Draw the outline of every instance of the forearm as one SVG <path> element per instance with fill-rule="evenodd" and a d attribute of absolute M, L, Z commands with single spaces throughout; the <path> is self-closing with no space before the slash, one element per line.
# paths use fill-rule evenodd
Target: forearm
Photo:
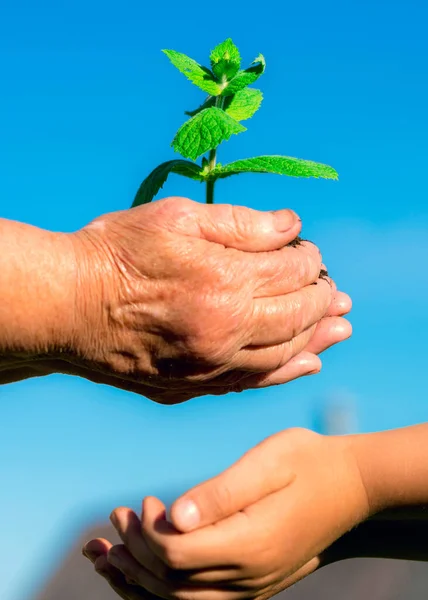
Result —
<path fill-rule="evenodd" d="M 420 505 L 428 505 L 428 423 L 416 426 L 376 433 L 350 436 L 349 440 L 356 458 L 367 493 L 372 515 L 383 510 Z"/>
<path fill-rule="evenodd" d="M 72 241 L 69 235 L 53 233 L 20 223 L 0 219 L 0 294 L 2 300 L 0 306 L 0 383 L 11 379 L 10 373 L 32 360 L 56 355 L 69 341 L 73 325 L 73 316 L 75 281 L 75 264 Z"/>
<path fill-rule="evenodd" d="M 359 524 L 336 541 L 322 554 L 320 566 L 341 560 L 360 557 L 387 558 L 424 561 L 428 561 L 428 553 L 426 541 L 428 534 L 428 423 L 411 427 L 376 433 L 338 437 L 352 452 L 356 460 L 367 495 L 369 510 L 369 518 Z"/>

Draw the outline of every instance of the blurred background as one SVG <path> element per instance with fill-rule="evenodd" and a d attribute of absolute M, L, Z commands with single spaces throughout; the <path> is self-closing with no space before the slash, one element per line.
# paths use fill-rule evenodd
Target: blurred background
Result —
<path fill-rule="evenodd" d="M 236 136 L 221 148 L 220 162 L 262 154 L 284 154 L 332 164 L 340 173 L 340 182 L 248 175 L 218 183 L 217 201 L 263 209 L 294 208 L 303 219 L 303 235 L 319 244 L 330 273 L 354 301 L 352 339 L 324 354 L 322 374 L 281 387 L 218 398 L 203 398 L 175 407 L 162 407 L 135 396 L 62 375 L 1 387 L 0 470 L 3 491 L 0 497 L 0 597 L 9 600 L 107 598 L 106 590 L 85 584 L 91 566 L 76 562 L 68 587 L 46 587 L 71 551 L 78 555 L 76 540 L 95 523 L 104 522 L 116 504 L 138 505 L 144 494 L 158 494 L 167 502 L 189 486 L 222 470 L 264 437 L 290 426 L 304 426 L 327 432 L 372 431 L 427 421 L 428 408 L 426 391 L 428 314 L 428 183 L 428 38 L 426 34 L 428 6 L 424 0 L 308 0 L 303 3 L 269 0 L 257 5 L 241 1 L 201 3 L 80 0 L 56 2 L 56 0 L 0 2 L 0 216 L 58 231 L 74 231 L 102 213 L 129 208 L 138 185 L 154 166 L 175 156 L 169 145 L 187 110 L 199 106 L 204 95 L 171 66 L 161 48 L 177 49 L 204 63 L 214 45 L 231 36 L 248 65 L 260 51 L 267 57 L 267 71 L 258 83 L 266 99 L 243 136 Z M 372 576 L 383 588 L 372 598 L 398 599 L 394 576 L 411 568 L 403 564 Z M 204 201 L 202 186 L 173 175 L 162 192 Z M 348 598 L 365 594 L 360 569 L 355 577 L 331 578 L 341 595 L 346 582 Z M 306 598 L 332 598 L 329 587 L 308 588 Z M 425 598 L 422 587 L 405 598 Z"/>

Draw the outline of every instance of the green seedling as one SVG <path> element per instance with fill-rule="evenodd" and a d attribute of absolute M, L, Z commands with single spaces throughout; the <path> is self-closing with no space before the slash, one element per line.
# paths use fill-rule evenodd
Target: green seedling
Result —
<path fill-rule="evenodd" d="M 212 50 L 210 57 L 211 68 L 204 67 L 182 53 L 172 50 L 163 51 L 175 67 L 193 83 L 208 95 L 203 104 L 195 110 L 185 113 L 189 118 L 178 130 L 171 144 L 174 150 L 187 160 L 177 159 L 162 163 L 142 182 L 134 201 L 132 207 L 151 202 L 167 180 L 171 172 L 206 184 L 206 202 L 212 204 L 214 200 L 214 187 L 217 180 L 244 173 L 268 173 L 307 178 L 311 177 L 329 179 L 338 179 L 338 174 L 332 167 L 311 161 L 285 156 L 261 156 L 243 159 L 224 165 L 217 162 L 217 150 L 220 144 L 230 139 L 232 135 L 247 131 L 241 122 L 251 118 L 259 108 L 263 99 L 262 91 L 250 87 L 264 73 L 266 64 L 263 56 L 259 55 L 247 69 L 241 70 L 241 59 L 239 51 L 230 38 Z M 194 162 L 201 157 L 201 164 Z"/>

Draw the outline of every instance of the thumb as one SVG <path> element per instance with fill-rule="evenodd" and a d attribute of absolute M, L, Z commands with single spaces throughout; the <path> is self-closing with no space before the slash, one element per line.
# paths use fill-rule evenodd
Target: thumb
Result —
<path fill-rule="evenodd" d="M 212 524 L 242 510 L 268 495 L 290 484 L 295 476 L 293 471 L 288 467 L 285 454 L 288 450 L 288 444 L 284 445 L 284 437 L 278 434 L 269 438 L 248 452 L 236 463 L 219 475 L 195 487 L 186 493 L 173 503 L 170 510 L 170 521 L 175 528 L 182 532 L 186 532 Z"/>
<path fill-rule="evenodd" d="M 275 211 L 259 211 L 242 206 L 219 204 L 207 205 L 180 198 L 169 198 L 169 204 L 171 221 L 170 225 L 188 235 L 193 235 L 221 245 L 243 251 L 254 252 L 263 252 L 282 248 L 297 237 L 301 229 L 301 222 L 298 216 L 292 210 L 286 209 Z"/>

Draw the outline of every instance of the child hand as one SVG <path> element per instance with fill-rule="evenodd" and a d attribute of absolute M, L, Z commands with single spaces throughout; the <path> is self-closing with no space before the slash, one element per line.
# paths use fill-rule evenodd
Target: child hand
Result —
<path fill-rule="evenodd" d="M 118 572 L 145 590 L 129 584 L 122 597 L 130 600 L 156 597 L 181 600 L 235 600 L 247 598 L 263 600 L 271 597 L 320 566 L 320 553 L 342 535 L 369 515 L 367 495 L 356 460 L 345 437 L 326 437 L 303 429 L 291 429 L 272 436 L 251 450 L 234 465 L 218 476 L 196 487 L 175 503 L 171 511 L 172 524 L 167 521 L 165 507 L 158 499 L 150 497 L 144 500 L 141 521 L 131 509 L 119 508 L 112 513 L 112 521 L 124 543 L 104 550 L 105 569 L 119 581 Z M 186 514 L 193 518 L 193 524 L 185 521 Z M 193 529 L 186 534 L 180 531 Z"/>

